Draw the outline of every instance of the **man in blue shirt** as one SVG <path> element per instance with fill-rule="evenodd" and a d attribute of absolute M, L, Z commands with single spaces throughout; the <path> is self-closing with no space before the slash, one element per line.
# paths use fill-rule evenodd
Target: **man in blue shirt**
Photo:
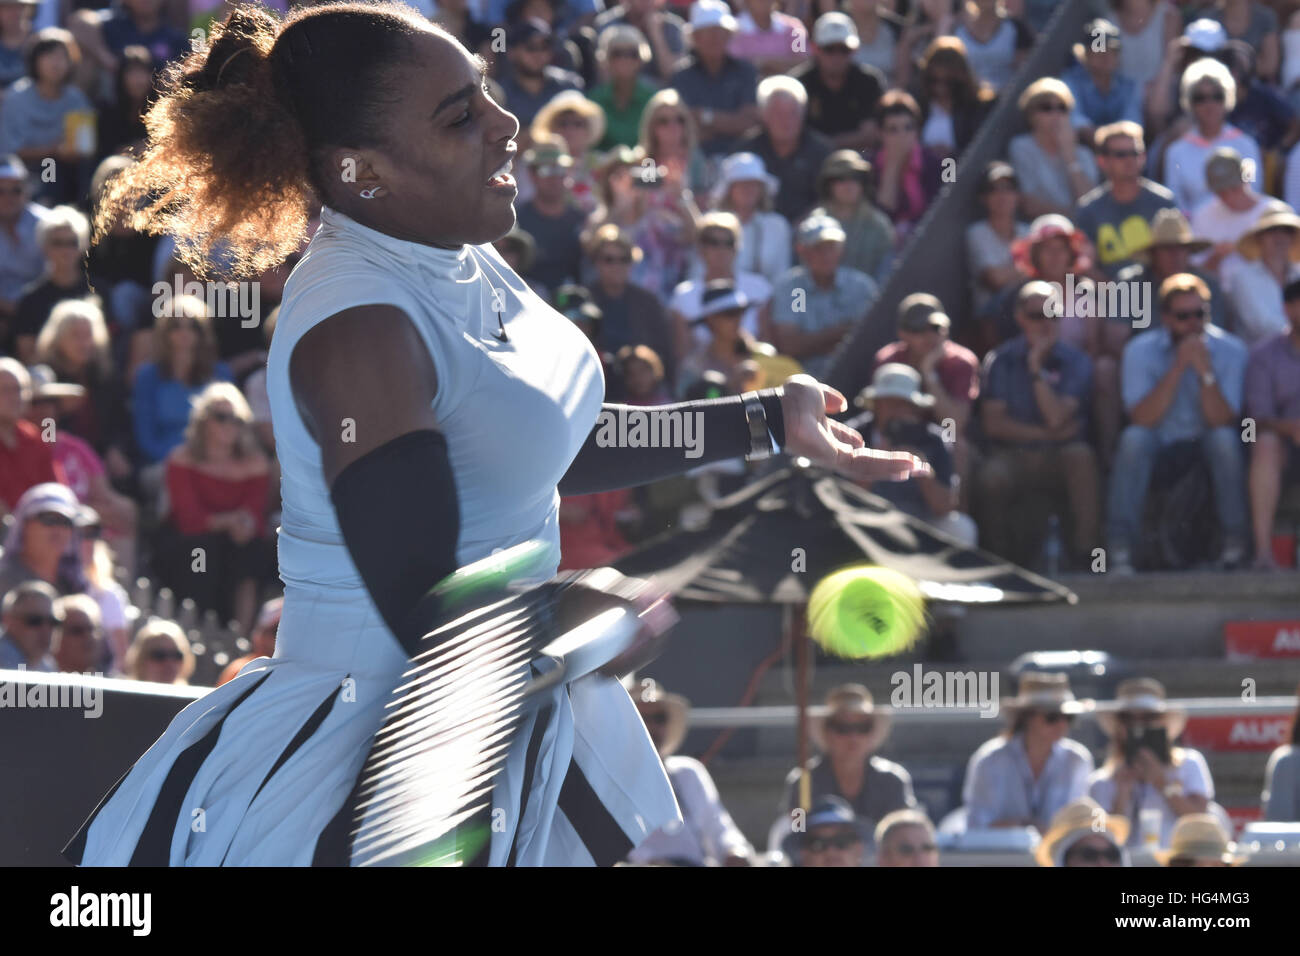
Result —
<path fill-rule="evenodd" d="M 988 354 L 982 389 L 981 424 L 991 447 L 974 480 L 974 497 L 982 547 L 1023 564 L 1037 563 L 1045 518 L 1025 508 L 1026 496 L 1044 493 L 1056 501 L 1064 493 L 1072 521 L 1062 521 L 1072 562 L 1087 567 L 1099 533 L 1099 481 L 1096 454 L 1086 439 L 1087 414 L 1092 398 L 1093 365 L 1087 353 L 1059 339 L 1059 309 L 1051 307 L 1054 291 L 1050 284 L 1036 279 L 1025 284 L 1016 297 L 1015 320 L 1022 333 Z"/>
<path fill-rule="evenodd" d="M 754 65 L 727 54 L 727 47 L 735 31 L 736 24 L 727 5 L 720 0 L 699 0 L 692 6 L 690 26 L 691 54 L 674 73 L 669 84 L 692 111 L 699 134 L 699 146 L 706 155 L 725 155 L 735 151 L 738 138 L 759 121 L 756 99 L 758 76 Z"/>
<path fill-rule="evenodd" d="M 528 130 L 540 109 L 557 94 L 565 90 L 583 88 L 581 76 L 550 64 L 554 51 L 555 36 L 549 24 L 539 18 L 528 18 L 512 26 L 507 36 L 507 50 L 508 68 L 497 78 L 505 99 L 503 105 L 518 117 L 521 130 L 519 137 L 521 148 L 527 145 Z"/>
<path fill-rule="evenodd" d="M 1100 127 L 1123 121 L 1141 124 L 1143 120 L 1142 93 L 1134 81 L 1119 72 L 1121 39 L 1119 29 L 1108 20 L 1099 18 L 1085 24 L 1083 41 L 1074 45 L 1073 51 L 1077 61 L 1060 76 L 1075 97 L 1075 107 L 1071 124 L 1081 132 L 1085 145 L 1092 145 L 1093 133 Z"/>
<path fill-rule="evenodd" d="M 12 324 L 16 317 L 18 304 L 24 287 L 40 278 L 45 268 L 45 261 L 36 238 L 37 225 L 50 214 L 45 208 L 31 201 L 30 176 L 26 166 L 16 154 L 0 157 L 0 342 L 8 341 L 13 332 Z"/>
<path fill-rule="evenodd" d="M 1152 470 L 1158 458 L 1197 444 L 1210 469 L 1218 515 L 1224 536 L 1223 565 L 1233 567 L 1244 558 L 1247 522 L 1242 437 L 1238 431 L 1248 350 L 1239 339 L 1209 324 L 1209 290 L 1199 278 L 1185 273 L 1171 276 L 1161 284 L 1158 297 L 1162 324 L 1132 339 L 1123 352 L 1121 375 L 1122 398 L 1131 421 L 1120 437 L 1110 484 L 1108 516 L 1109 565 L 1112 571 L 1132 573 L 1131 547 L 1138 533 Z"/>

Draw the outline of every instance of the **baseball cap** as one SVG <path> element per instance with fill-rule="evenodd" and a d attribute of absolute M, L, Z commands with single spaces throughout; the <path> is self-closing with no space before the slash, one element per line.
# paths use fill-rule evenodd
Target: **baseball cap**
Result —
<path fill-rule="evenodd" d="M 899 304 L 898 315 L 898 325 L 901 330 L 918 332 L 936 328 L 948 329 L 951 325 L 951 321 L 944 311 L 941 301 L 936 297 L 928 293 L 918 292 L 905 297 Z"/>
<path fill-rule="evenodd" d="M 1202 18 L 1194 21 L 1186 27 L 1183 36 L 1192 47 L 1206 53 L 1213 53 L 1222 49 L 1228 43 L 1228 35 L 1223 25 L 1216 21 L 1208 18 Z"/>
<path fill-rule="evenodd" d="M 544 20 L 536 17 L 530 17 L 522 20 L 512 26 L 507 36 L 507 43 L 513 45 L 522 45 L 535 37 L 540 36 L 550 39 L 553 35 L 552 27 Z"/>
<path fill-rule="evenodd" d="M 813 34 L 814 43 L 819 47 L 843 45 L 852 50 L 859 46 L 859 38 L 856 26 L 852 19 L 842 12 L 832 11 L 820 16 L 814 23 Z"/>
<path fill-rule="evenodd" d="M 81 511 L 80 503 L 70 488 L 57 482 L 44 482 L 31 487 L 21 496 L 14 510 L 16 520 L 24 520 L 38 514 L 52 512 L 62 515 L 75 523 Z"/>
<path fill-rule="evenodd" d="M 8 154 L 0 158 L 0 180 L 8 179 L 27 180 L 29 173 L 26 166 L 16 154 Z"/>
<path fill-rule="evenodd" d="M 810 245 L 824 241 L 845 242 L 846 234 L 838 221 L 829 215 L 815 215 L 807 218 L 798 227 L 798 242 L 802 245 Z"/>
<path fill-rule="evenodd" d="M 721 0 L 698 0 L 691 6 L 689 24 L 692 30 L 704 29 L 712 27 L 720 27 L 731 32 L 735 32 L 737 25 L 729 6 Z"/>

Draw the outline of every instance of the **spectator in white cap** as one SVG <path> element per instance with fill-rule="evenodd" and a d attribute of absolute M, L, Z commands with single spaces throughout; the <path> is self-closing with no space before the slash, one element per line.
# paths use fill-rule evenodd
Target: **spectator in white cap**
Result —
<path fill-rule="evenodd" d="M 876 68 L 859 64 L 852 59 L 860 44 L 855 23 L 844 13 L 833 11 L 820 15 L 813 27 L 813 59 L 793 69 L 790 73 L 803 84 L 808 94 L 807 123 L 828 138 L 834 147 L 861 151 L 874 148 L 879 142 L 876 107 L 887 84 L 885 77 Z"/>
<path fill-rule="evenodd" d="M 762 76 L 784 73 L 806 60 L 808 55 L 808 40 L 806 27 L 798 18 L 777 10 L 776 0 L 743 0 L 743 9 L 736 18 L 736 33 L 732 38 L 729 48 L 731 55 L 752 62 Z"/>
<path fill-rule="evenodd" d="M 692 343 L 689 324 L 701 317 L 701 305 L 706 286 L 712 281 L 729 280 L 750 302 L 743 314 L 741 329 L 755 339 L 770 338 L 770 311 L 771 283 L 759 274 L 737 268 L 737 250 L 741 240 L 740 222 L 733 213 L 713 209 L 697 222 L 696 251 L 689 273 L 691 277 L 676 286 L 670 304 L 670 312 L 680 353 L 686 356 L 694 346 L 707 344 L 708 337 L 704 329 L 697 329 Z"/>
<path fill-rule="evenodd" d="M 690 55 L 673 74 L 668 85 L 677 91 L 690 109 L 695 119 L 701 149 L 709 156 L 724 155 L 735 150 L 737 141 L 759 119 L 755 98 L 758 76 L 753 64 L 728 54 L 727 48 L 737 24 L 726 3 L 721 0 L 698 0 L 690 8 Z"/>
<path fill-rule="evenodd" d="M 838 222 L 827 216 L 815 216 L 801 222 L 797 235 L 797 251 L 801 263 L 785 275 L 774 287 L 772 304 L 775 344 L 780 352 L 799 360 L 810 374 L 817 376 L 824 374 L 830 355 L 843 338 L 865 317 L 880 292 L 876 282 L 864 273 L 841 264 L 846 235 Z"/>
<path fill-rule="evenodd" d="M 25 286 L 18 303 L 8 342 L 0 338 L 0 352 L 8 351 L 26 364 L 34 363 L 35 339 L 56 304 L 67 299 L 84 298 L 92 294 L 83 263 L 89 245 L 90 229 L 87 218 L 73 206 L 54 207 L 37 227 L 36 234 L 37 243 L 45 260 L 45 269 L 42 276 Z"/>
<path fill-rule="evenodd" d="M 784 215 L 773 210 L 781 185 L 777 178 L 768 172 L 763 159 L 753 153 L 744 152 L 730 155 L 722 162 L 719 180 L 713 192 L 714 205 L 719 210 L 734 214 L 739 221 L 741 232 L 736 264 L 739 271 L 757 273 L 774 285 L 791 267 L 792 238 L 790 224 Z"/>
<path fill-rule="evenodd" d="M 1242 261 L 1236 247 L 1238 242 L 1266 213 L 1291 210 L 1287 203 L 1275 197 L 1263 194 L 1255 188 L 1261 170 L 1247 167 L 1240 153 L 1230 147 L 1218 147 L 1209 155 L 1205 167 L 1206 183 L 1213 196 L 1202 204 L 1190 217 L 1192 232 L 1212 243 L 1214 247 L 1204 255 L 1195 257 L 1197 265 L 1216 278 L 1223 278 Z M 1300 151 L 1293 151 L 1292 157 L 1300 156 Z M 1296 191 L 1295 198 L 1300 198 L 1300 190 Z"/>
<path fill-rule="evenodd" d="M 817 201 L 815 186 L 817 175 L 833 148 L 828 140 L 807 124 L 808 93 L 803 84 L 791 76 L 779 75 L 766 78 L 758 86 L 758 106 L 762 126 L 744 140 L 740 148 L 761 158 L 765 167 L 781 183 L 775 202 L 775 210 L 791 222 L 799 221 Z"/>
<path fill-rule="evenodd" d="M 779 355 L 771 344 L 759 341 L 742 327 L 742 319 L 750 305 L 748 298 L 728 277 L 706 283 L 692 324 L 706 332 L 706 341 L 693 349 L 682 362 L 678 378 L 678 391 L 684 396 L 688 395 L 692 386 L 711 370 L 729 377 L 739 374 L 738 368 L 742 363 L 754 362 L 764 379 L 758 387 L 774 387 L 803 370 L 798 362 L 786 356 Z"/>
<path fill-rule="evenodd" d="M 14 508 L 11 522 L 5 535 L 3 552 L 0 556 L 0 594 L 24 581 L 41 580 L 63 594 L 83 591 L 85 583 L 75 539 L 74 525 L 80 506 L 71 490 L 62 484 L 48 482 L 32 486 L 19 499 Z"/>
<path fill-rule="evenodd" d="M 1196 19 L 1183 28 L 1179 18 L 1180 34 L 1168 39 L 1158 73 L 1146 89 L 1146 114 L 1149 119 L 1147 129 L 1152 136 L 1166 132 L 1172 127 L 1175 134 L 1182 131 L 1179 121 L 1180 79 L 1188 67 L 1199 60 L 1208 57 L 1224 63 L 1232 55 L 1228 46 L 1229 38 L 1221 23 L 1207 18 Z"/>
<path fill-rule="evenodd" d="M 686 50 L 686 24 L 679 16 L 664 9 L 664 0 L 627 0 L 607 9 L 595 19 L 594 28 L 600 37 L 609 27 L 620 24 L 632 25 L 643 34 L 650 49 L 650 59 L 643 64 L 642 71 L 646 77 L 658 83 L 666 81 L 672 76 L 678 60 Z"/>
<path fill-rule="evenodd" d="M 1206 178 L 1206 165 L 1216 149 L 1226 146 L 1234 148 L 1259 176 L 1264 169 L 1260 148 L 1253 138 L 1226 120 L 1236 103 L 1237 86 L 1230 70 L 1216 59 L 1204 58 L 1196 61 L 1184 71 L 1179 85 L 1180 101 L 1183 110 L 1191 119 L 1191 127 L 1167 147 L 1164 159 L 1164 183 L 1173 192 L 1180 209 L 1190 216 L 1213 195 Z"/>
<path fill-rule="evenodd" d="M 7 341 L 12 333 L 12 326 L 23 289 L 42 275 L 45 264 L 36 235 L 37 225 L 50 214 L 46 208 L 31 201 L 29 173 L 23 161 L 15 154 L 0 156 L 0 342 Z"/>

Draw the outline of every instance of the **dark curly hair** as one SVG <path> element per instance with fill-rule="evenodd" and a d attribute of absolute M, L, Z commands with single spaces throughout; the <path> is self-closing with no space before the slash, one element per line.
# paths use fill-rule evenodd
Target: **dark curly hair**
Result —
<path fill-rule="evenodd" d="M 327 183 L 339 177 L 326 171 L 330 149 L 391 146 L 385 108 L 400 98 L 395 69 L 414 60 L 414 35 L 442 30 L 407 5 L 391 2 L 343 2 L 296 8 L 281 20 L 259 6 L 240 5 L 213 29 L 210 43 L 166 67 L 159 95 L 144 117 L 149 139 L 140 160 L 111 178 L 94 217 L 97 243 L 120 218 L 138 231 L 175 236 L 178 257 L 202 276 L 213 271 L 212 256 L 218 251 L 231 274 L 254 275 L 279 264 L 300 246 L 313 203 L 329 200 Z"/>

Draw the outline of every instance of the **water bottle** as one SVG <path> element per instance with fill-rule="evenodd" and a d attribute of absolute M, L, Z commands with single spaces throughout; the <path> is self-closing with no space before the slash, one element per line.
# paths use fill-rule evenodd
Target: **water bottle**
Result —
<path fill-rule="evenodd" d="M 1044 547 L 1044 562 L 1046 574 L 1050 576 L 1055 576 L 1060 572 L 1062 549 L 1062 539 L 1060 523 L 1058 516 L 1054 514 L 1048 518 L 1048 529 Z"/>

